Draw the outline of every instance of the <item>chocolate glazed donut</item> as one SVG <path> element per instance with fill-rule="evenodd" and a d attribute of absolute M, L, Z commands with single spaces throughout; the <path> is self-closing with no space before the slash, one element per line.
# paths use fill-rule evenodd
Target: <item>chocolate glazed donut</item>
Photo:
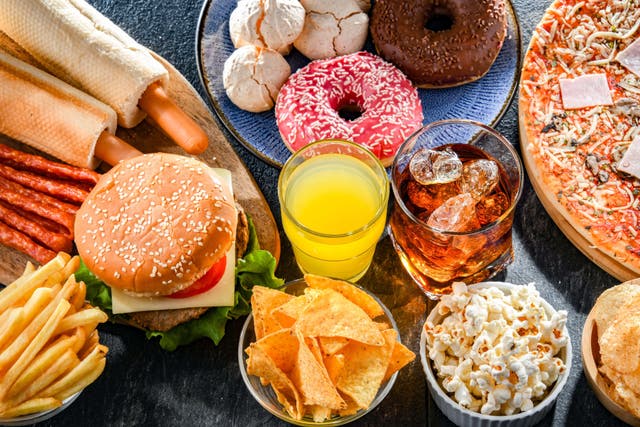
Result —
<path fill-rule="evenodd" d="M 495 60 L 502 46 L 506 33 L 507 26 L 506 19 L 505 0 L 419 0 L 415 1 L 395 0 L 376 0 L 373 8 L 370 28 L 374 44 L 379 55 L 391 62 L 403 71 L 416 86 L 427 88 L 439 88 L 456 86 L 479 79 L 488 71 Z"/>

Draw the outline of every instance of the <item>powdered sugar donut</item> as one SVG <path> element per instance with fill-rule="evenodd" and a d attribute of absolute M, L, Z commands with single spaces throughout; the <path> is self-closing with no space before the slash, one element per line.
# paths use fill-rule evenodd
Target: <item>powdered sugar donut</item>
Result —
<path fill-rule="evenodd" d="M 313 61 L 293 74 L 282 87 L 277 99 L 275 112 L 279 131 L 287 147 L 293 152 L 313 141 L 332 138 L 349 140 L 367 147 L 388 167 L 401 142 L 422 125 L 423 117 L 421 104 L 416 90 L 404 74 L 393 65 L 374 55 L 366 52 L 357 52 L 352 54 L 329 59 Z M 356 117 L 351 120 L 343 117 L 346 110 L 357 110 Z"/>

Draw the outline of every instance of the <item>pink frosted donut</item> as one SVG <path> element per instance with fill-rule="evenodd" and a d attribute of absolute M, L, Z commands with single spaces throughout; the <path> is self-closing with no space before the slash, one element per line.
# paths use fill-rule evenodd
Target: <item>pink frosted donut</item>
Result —
<path fill-rule="evenodd" d="M 352 54 L 323 60 L 313 61 L 293 74 L 282 87 L 277 98 L 275 112 L 279 131 L 287 147 L 293 152 L 313 141 L 332 138 L 348 140 L 366 146 L 388 167 L 400 144 L 412 133 L 422 125 L 423 117 L 421 103 L 416 90 L 401 71 L 379 57 L 366 52 L 357 52 Z M 350 120 L 339 115 L 345 110 L 357 110 L 360 116 Z"/>

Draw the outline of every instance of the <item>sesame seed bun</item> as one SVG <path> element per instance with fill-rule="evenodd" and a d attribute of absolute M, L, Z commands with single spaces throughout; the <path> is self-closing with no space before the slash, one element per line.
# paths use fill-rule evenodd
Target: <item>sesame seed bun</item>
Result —
<path fill-rule="evenodd" d="M 190 286 L 229 250 L 234 239 L 237 222 L 237 216 L 232 191 L 216 177 L 207 165 L 193 158 L 164 153 L 153 153 L 123 161 L 106 173 L 91 192 L 77 213 L 75 223 L 75 239 L 79 254 L 89 269 L 109 286 L 140 296 L 169 295 Z"/>

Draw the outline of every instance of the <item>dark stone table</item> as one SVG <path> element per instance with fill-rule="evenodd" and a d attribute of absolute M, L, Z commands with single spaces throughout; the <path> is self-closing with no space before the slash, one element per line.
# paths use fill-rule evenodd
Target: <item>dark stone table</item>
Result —
<path fill-rule="evenodd" d="M 50 425 L 179 425 L 183 426 L 212 425 L 254 426 L 284 424 L 260 407 L 245 388 L 240 376 L 237 360 L 237 343 L 243 320 L 229 322 L 226 336 L 218 347 L 207 341 L 200 341 L 171 353 L 161 351 L 156 342 L 146 340 L 142 333 L 130 328 L 110 324 L 101 326 L 103 340 L 110 348 L 105 373 L 65 411 L 46 423 Z M 619 423 L 595 398 L 582 372 L 579 343 L 583 322 L 597 295 L 617 281 L 588 260 L 566 239 L 547 214 L 527 180 L 516 214 L 514 233 L 515 262 L 498 279 L 520 284 L 535 282 L 542 295 L 556 307 L 569 311 L 569 328 L 574 350 L 573 365 L 568 382 L 553 411 L 544 421 L 543 425 L 614 425 Z M 102 12 L 136 39 L 174 64 L 206 99 L 197 71 L 195 45 L 196 29 L 202 4 L 200 0 L 89 0 Z M 426 316 L 427 302 L 401 267 L 386 237 L 378 246 L 374 265 L 360 283 L 375 292 L 390 307 L 401 329 L 402 340 L 417 354 L 421 326 Z M 352 425 L 451 425 L 428 397 L 421 364 L 418 359 L 400 373 L 393 390 L 378 407 Z M 281 227 L 276 189 L 279 170 L 267 165 L 256 158 L 225 131 L 225 135 L 256 178 L 278 221 L 283 241 L 279 275 L 290 281 L 300 275 Z M 550 0 L 514 0 L 525 45 Z M 517 109 L 515 101 L 496 128 L 518 147 Z"/>

